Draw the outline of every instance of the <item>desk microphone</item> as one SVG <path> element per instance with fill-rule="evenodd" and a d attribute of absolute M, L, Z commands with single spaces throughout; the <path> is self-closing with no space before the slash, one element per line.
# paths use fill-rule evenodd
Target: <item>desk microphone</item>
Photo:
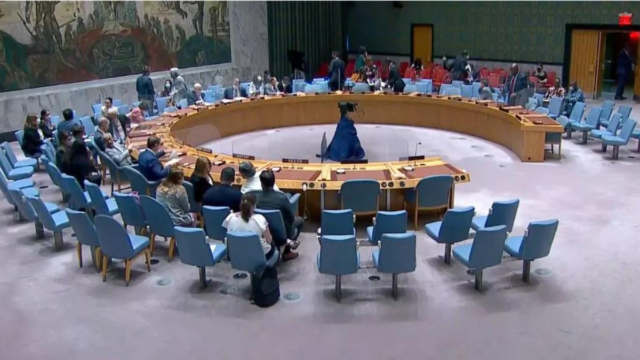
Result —
<path fill-rule="evenodd" d="M 413 164 L 414 168 L 416 166 L 417 156 L 417 152 L 418 148 L 421 144 L 421 142 L 418 142 L 416 145 L 414 155 L 414 166 Z"/>

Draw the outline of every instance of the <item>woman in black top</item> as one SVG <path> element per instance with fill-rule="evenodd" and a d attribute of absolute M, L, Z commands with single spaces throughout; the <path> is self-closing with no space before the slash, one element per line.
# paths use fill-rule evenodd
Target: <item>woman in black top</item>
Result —
<path fill-rule="evenodd" d="M 278 84 L 278 91 L 287 94 L 291 94 L 292 92 L 292 86 L 290 83 L 290 78 L 287 76 L 285 76 L 282 82 Z"/>
<path fill-rule="evenodd" d="M 209 159 L 205 157 L 201 156 L 196 161 L 194 172 L 191 176 L 190 181 L 194 188 L 194 198 L 197 203 L 202 203 L 203 195 L 208 189 L 212 187 L 213 182 L 210 176 L 211 167 L 211 163 Z"/>
<path fill-rule="evenodd" d="M 55 164 L 61 172 L 64 164 L 64 159 L 66 154 L 70 149 L 74 139 L 68 132 L 63 131 L 58 134 L 59 142 L 58 149 L 57 147 L 56 154 Z"/>
<path fill-rule="evenodd" d="M 101 177 L 98 173 L 90 151 L 85 143 L 82 139 L 84 135 L 84 126 L 76 124 L 73 128 L 72 136 L 76 139 L 71 145 L 70 149 L 67 151 L 63 160 L 63 164 L 62 172 L 75 178 L 83 190 L 85 189 L 84 181 L 87 180 L 99 186 L 101 185 Z"/>
<path fill-rule="evenodd" d="M 53 138 L 53 131 L 55 131 L 56 127 L 51 121 L 51 114 L 49 110 L 44 109 L 41 111 L 40 122 L 38 127 L 41 132 L 44 139 L 48 139 Z"/>
<path fill-rule="evenodd" d="M 543 69 L 543 65 L 542 63 L 538 63 L 536 70 L 533 74 L 538 80 L 539 83 L 545 83 L 547 80 L 547 74 L 545 70 Z"/>
<path fill-rule="evenodd" d="M 25 155 L 29 157 L 37 157 L 41 155 L 42 151 L 40 147 L 44 144 L 41 136 L 38 130 L 37 117 L 34 115 L 28 115 L 25 122 L 24 130 L 24 134 L 22 144 L 22 149 Z"/>

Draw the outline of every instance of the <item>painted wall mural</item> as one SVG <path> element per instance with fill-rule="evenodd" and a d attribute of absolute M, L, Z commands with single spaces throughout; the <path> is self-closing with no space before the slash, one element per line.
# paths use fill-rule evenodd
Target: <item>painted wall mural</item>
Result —
<path fill-rule="evenodd" d="M 186 68 L 231 62 L 230 33 L 228 3 L 224 1 L 36 1 L 11 2 L 0 2 L 0 92 L 10 91 L 136 74 L 147 64 L 154 71 L 168 70 L 172 67 Z"/>

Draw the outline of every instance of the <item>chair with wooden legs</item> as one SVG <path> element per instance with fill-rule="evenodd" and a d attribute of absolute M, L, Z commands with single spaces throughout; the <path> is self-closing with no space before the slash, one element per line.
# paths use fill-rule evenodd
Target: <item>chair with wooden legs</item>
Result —
<path fill-rule="evenodd" d="M 100 242 L 99 244 L 98 235 L 96 229 L 89 217 L 85 212 L 76 211 L 69 208 L 65 210 L 70 223 L 76 235 L 77 242 L 76 247 L 78 258 L 79 267 L 83 268 L 82 249 L 82 245 L 90 246 L 91 254 L 94 264 L 96 267 L 97 271 L 100 271 L 101 257 Z"/>
<path fill-rule="evenodd" d="M 163 205 L 152 197 L 143 195 L 140 199 L 142 210 L 149 226 L 149 232 L 150 250 L 153 255 L 155 248 L 155 237 L 160 236 L 166 239 L 170 239 L 168 255 L 168 260 L 171 261 L 173 257 L 175 249 L 175 238 L 174 225 L 170 215 L 164 205 Z"/>
<path fill-rule="evenodd" d="M 419 181 L 415 189 L 410 189 L 405 192 L 405 211 L 413 206 L 414 216 L 414 230 L 418 230 L 418 215 L 420 210 L 426 210 L 437 211 L 449 209 L 452 205 L 452 191 L 454 178 L 449 175 L 438 175 L 426 177 Z"/>

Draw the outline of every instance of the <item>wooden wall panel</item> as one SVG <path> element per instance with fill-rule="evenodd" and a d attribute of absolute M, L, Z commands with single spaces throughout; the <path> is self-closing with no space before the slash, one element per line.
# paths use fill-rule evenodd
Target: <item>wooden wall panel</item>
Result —
<path fill-rule="evenodd" d="M 598 62 L 599 38 L 599 31 L 593 30 L 574 30 L 572 34 L 570 74 L 567 84 L 575 80 L 584 93 L 594 93 L 596 82 L 596 69 Z"/>

